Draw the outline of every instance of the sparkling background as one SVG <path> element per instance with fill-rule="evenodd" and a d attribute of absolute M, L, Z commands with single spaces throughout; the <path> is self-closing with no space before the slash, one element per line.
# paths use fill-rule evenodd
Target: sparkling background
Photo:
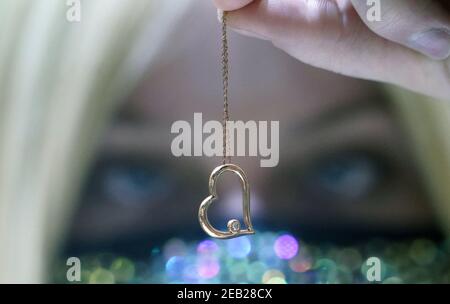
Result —
<path fill-rule="evenodd" d="M 302 284 L 317 283 L 321 284 L 350 283 L 369 283 L 366 276 L 369 267 L 366 263 L 367 259 L 373 256 L 381 259 L 382 283 L 450 283 L 450 240 L 438 244 L 428 239 L 416 239 L 408 241 L 396 242 L 375 239 L 358 246 L 344 247 L 331 244 L 312 245 L 304 242 L 294 235 L 287 233 L 258 232 L 253 236 L 246 236 L 229 240 L 217 240 L 207 239 L 196 242 L 187 242 L 178 238 L 167 240 L 162 247 L 149 248 L 148 260 L 137 261 L 105 253 L 92 256 L 85 256 L 80 259 L 83 265 L 82 283 L 254 283 L 275 284 L 298 283 Z M 65 278 L 66 265 L 61 261 L 61 270 L 54 280 L 58 282 L 67 282 Z"/>

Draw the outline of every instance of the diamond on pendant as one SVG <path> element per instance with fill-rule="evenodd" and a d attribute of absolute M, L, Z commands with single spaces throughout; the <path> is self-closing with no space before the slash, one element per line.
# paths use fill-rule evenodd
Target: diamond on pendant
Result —
<path fill-rule="evenodd" d="M 240 231 L 240 222 L 237 220 L 233 219 L 228 222 L 227 226 L 230 232 L 235 233 L 236 233 Z"/>

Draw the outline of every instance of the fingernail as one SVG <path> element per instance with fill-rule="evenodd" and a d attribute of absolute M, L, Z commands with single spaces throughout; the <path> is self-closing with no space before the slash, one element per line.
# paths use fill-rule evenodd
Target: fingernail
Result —
<path fill-rule="evenodd" d="M 217 9 L 217 17 L 219 22 L 222 22 L 223 17 L 224 13 L 223 10 Z"/>
<path fill-rule="evenodd" d="M 266 37 L 256 33 L 250 31 L 237 28 L 231 27 L 233 30 L 234 31 L 240 34 L 250 37 L 257 38 L 263 40 L 270 40 L 270 39 Z"/>
<path fill-rule="evenodd" d="M 418 51 L 434 59 L 441 60 L 448 58 L 450 55 L 450 34 L 448 30 L 444 29 L 432 29 L 427 31 L 413 35 L 410 42 L 411 46 Z"/>

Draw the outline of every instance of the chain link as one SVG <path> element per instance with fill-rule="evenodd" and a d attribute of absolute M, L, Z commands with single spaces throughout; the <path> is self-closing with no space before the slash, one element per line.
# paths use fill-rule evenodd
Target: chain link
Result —
<path fill-rule="evenodd" d="M 229 76 L 229 63 L 228 56 L 229 58 L 228 48 L 227 25 L 227 12 L 223 12 L 222 17 L 222 34 L 221 38 L 222 46 L 222 73 L 223 95 L 223 120 L 222 124 L 223 132 L 223 164 L 231 163 L 231 158 L 229 149 L 230 147 L 229 137 L 227 123 L 230 119 L 229 110 L 228 96 Z"/>

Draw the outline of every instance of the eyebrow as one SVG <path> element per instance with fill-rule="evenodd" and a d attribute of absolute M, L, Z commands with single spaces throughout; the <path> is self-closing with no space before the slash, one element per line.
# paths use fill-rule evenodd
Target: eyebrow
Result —
<path fill-rule="evenodd" d="M 338 102 L 329 107 L 306 120 L 298 121 L 287 133 L 296 132 L 309 132 L 312 130 L 316 130 L 339 121 L 352 119 L 360 113 L 365 112 L 369 109 L 381 111 L 389 115 L 390 112 L 388 99 L 383 94 L 379 93 L 377 94 L 373 94 L 366 99 L 356 98 L 343 102 Z"/>
<path fill-rule="evenodd" d="M 114 148 L 114 154 L 133 155 L 150 154 L 154 153 L 160 155 L 165 153 L 171 140 L 169 129 L 162 124 L 155 123 L 155 121 L 144 121 L 131 119 L 126 115 L 119 115 L 115 122 L 106 133 L 104 142 L 101 148 L 100 154 L 111 154 L 110 150 Z M 377 90 L 373 90 L 368 98 L 353 98 L 344 102 L 337 102 L 321 110 L 315 115 L 311 116 L 306 120 L 297 121 L 293 126 L 285 130 L 284 135 L 280 134 L 282 137 L 315 132 L 319 132 L 323 129 L 330 125 L 342 123 L 342 121 L 349 121 L 371 109 L 384 112 L 389 113 L 387 98 Z"/>
<path fill-rule="evenodd" d="M 170 130 L 158 125 L 152 123 L 144 124 L 139 124 L 129 121 L 117 122 L 106 132 L 104 141 L 102 147 L 101 147 L 104 153 L 108 153 L 111 148 L 117 149 L 117 154 L 121 154 L 134 153 L 138 154 L 141 152 L 149 153 L 156 152 L 160 153 L 167 149 L 166 138 L 168 143 L 170 144 Z"/>

